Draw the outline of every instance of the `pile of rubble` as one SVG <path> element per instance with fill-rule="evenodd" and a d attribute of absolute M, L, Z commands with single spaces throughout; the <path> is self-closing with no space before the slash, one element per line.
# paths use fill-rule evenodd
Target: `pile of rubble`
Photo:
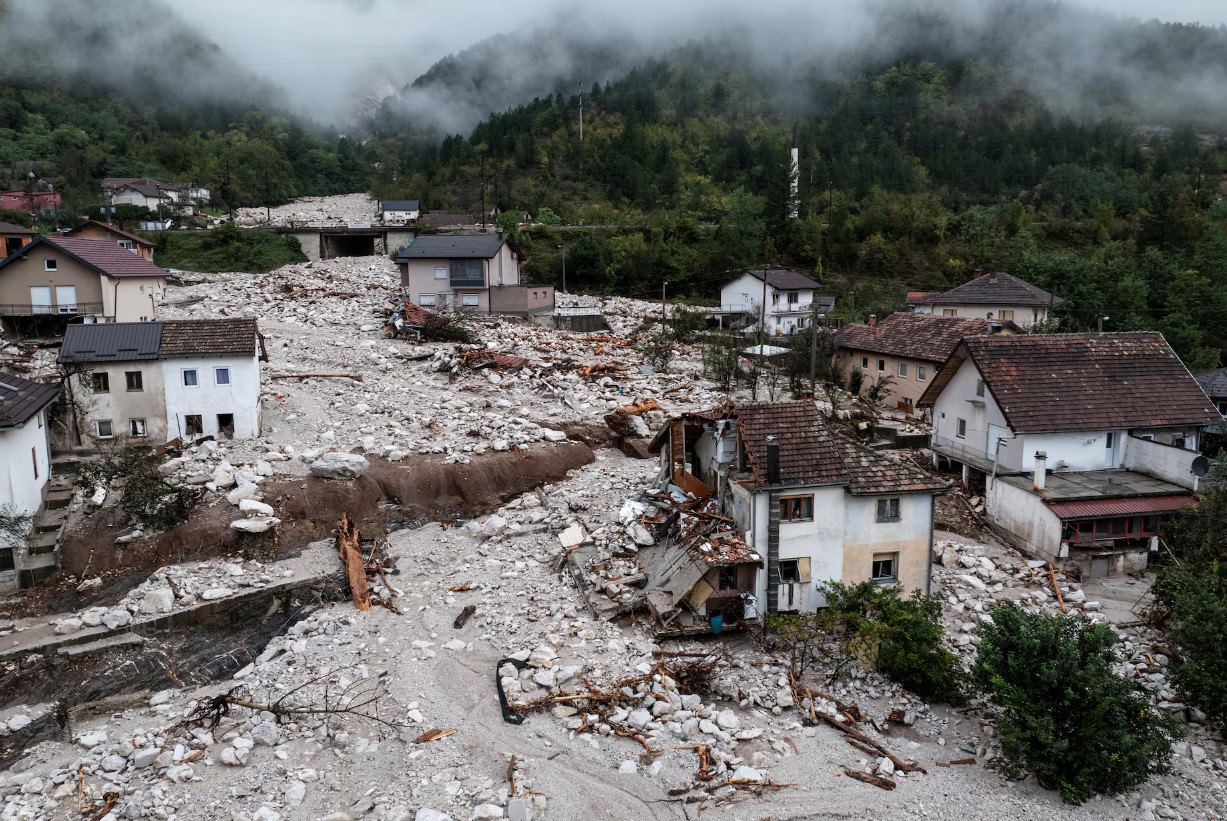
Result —
<path fill-rule="evenodd" d="M 284 205 L 269 208 L 257 207 L 236 209 L 235 224 L 241 227 L 250 227 L 268 225 L 276 227 L 290 227 L 308 225 L 331 224 L 379 220 L 379 203 L 367 194 L 346 194 L 321 197 L 305 197 L 296 199 Z"/>

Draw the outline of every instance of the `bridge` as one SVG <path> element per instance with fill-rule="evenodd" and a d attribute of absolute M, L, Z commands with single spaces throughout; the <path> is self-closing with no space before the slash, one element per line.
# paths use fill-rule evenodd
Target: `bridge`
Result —
<path fill-rule="evenodd" d="M 326 222 L 272 227 L 275 232 L 295 237 L 304 253 L 311 261 L 344 257 L 384 255 L 406 243 L 413 235 L 412 227 L 402 225 L 385 225 L 373 222 Z"/>

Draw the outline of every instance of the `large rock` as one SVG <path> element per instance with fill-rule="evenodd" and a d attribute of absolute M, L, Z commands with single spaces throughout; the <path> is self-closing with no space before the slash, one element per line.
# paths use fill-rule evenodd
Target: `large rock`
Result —
<path fill-rule="evenodd" d="M 264 533 L 280 524 L 281 520 L 277 517 L 263 516 L 237 520 L 230 523 L 230 527 L 239 531 L 249 533 Z"/>
<path fill-rule="evenodd" d="M 157 588 L 146 592 L 141 605 L 141 612 L 150 615 L 168 613 L 173 610 L 175 599 L 173 591 L 168 588 Z"/>
<path fill-rule="evenodd" d="M 227 499 L 231 505 L 240 505 L 243 501 L 254 500 L 258 501 L 263 497 L 256 483 L 248 482 L 241 483 L 227 495 Z"/>
<path fill-rule="evenodd" d="M 322 478 L 335 479 L 352 479 L 362 475 L 370 466 L 368 461 L 360 455 L 336 452 L 330 452 L 324 454 L 311 463 L 309 469 L 312 475 Z"/>

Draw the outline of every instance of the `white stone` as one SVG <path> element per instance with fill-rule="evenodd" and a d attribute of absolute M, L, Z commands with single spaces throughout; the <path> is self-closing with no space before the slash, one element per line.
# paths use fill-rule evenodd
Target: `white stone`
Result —
<path fill-rule="evenodd" d="M 214 600 L 224 598 L 231 595 L 233 591 L 231 589 L 223 587 L 207 588 L 201 595 L 201 599 L 206 600 Z"/>
<path fill-rule="evenodd" d="M 619 773 L 632 774 L 637 773 L 638 769 L 638 766 L 636 762 L 632 760 L 623 760 L 619 766 Z"/>
<path fill-rule="evenodd" d="M 252 499 L 242 499 L 239 504 L 240 511 L 246 513 L 253 513 L 263 516 L 272 516 L 275 510 L 269 505 L 263 502 Z"/>
<path fill-rule="evenodd" d="M 273 721 L 264 721 L 256 725 L 248 733 L 253 741 L 264 746 L 275 746 L 281 741 L 281 730 Z"/>
<path fill-rule="evenodd" d="M 280 813 L 267 806 L 261 806 L 252 816 L 252 821 L 281 821 L 282 817 Z"/>
<path fill-rule="evenodd" d="M 578 524 L 573 524 L 558 534 L 558 539 L 564 548 L 573 548 L 583 543 L 586 539 L 587 535 L 582 526 Z"/>
<path fill-rule="evenodd" d="M 336 452 L 330 452 L 324 454 L 310 464 L 310 471 L 312 475 L 323 478 L 334 479 L 350 479 L 359 477 L 368 470 L 370 465 L 367 459 L 360 455 Z"/>
<path fill-rule="evenodd" d="M 726 730 L 735 730 L 739 725 L 739 720 L 732 710 L 724 710 L 719 713 L 716 718 L 717 723 L 720 728 Z"/>
<path fill-rule="evenodd" d="M 102 618 L 103 625 L 109 629 L 115 629 L 130 623 L 132 620 L 132 614 L 125 608 L 116 608 L 105 613 Z"/>
<path fill-rule="evenodd" d="M 230 527 L 237 530 L 248 533 L 264 533 L 280 524 L 281 520 L 277 517 L 263 516 L 252 518 L 240 519 L 230 523 Z"/>
<path fill-rule="evenodd" d="M 141 612 L 150 615 L 169 613 L 173 610 L 175 599 L 173 591 L 169 588 L 157 588 L 146 592 L 141 604 Z"/>
<path fill-rule="evenodd" d="M 131 759 L 134 768 L 141 769 L 145 768 L 153 764 L 161 751 L 156 747 L 151 747 L 140 748 L 134 751 Z"/>
<path fill-rule="evenodd" d="M 731 776 L 731 780 L 736 781 L 762 782 L 763 778 L 762 774 L 754 768 L 743 765 L 738 767 Z"/>
<path fill-rule="evenodd" d="M 60 620 L 56 622 L 54 632 L 60 635 L 72 634 L 80 630 L 83 626 L 83 622 L 80 618 L 71 617 Z"/>
<path fill-rule="evenodd" d="M 452 821 L 451 816 L 431 808 L 420 808 L 415 815 L 414 821 Z"/>
<path fill-rule="evenodd" d="M 18 714 L 8 720 L 7 725 L 8 729 L 13 732 L 19 731 L 32 723 L 33 719 L 25 714 Z"/>
<path fill-rule="evenodd" d="M 483 819 L 500 819 L 504 817 L 502 808 L 494 804 L 484 803 L 475 807 L 469 821 L 479 821 Z"/>

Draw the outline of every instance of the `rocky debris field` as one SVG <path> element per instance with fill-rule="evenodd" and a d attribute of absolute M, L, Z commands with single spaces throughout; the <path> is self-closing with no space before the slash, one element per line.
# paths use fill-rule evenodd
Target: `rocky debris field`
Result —
<path fill-rule="evenodd" d="M 1173 771 L 1133 793 L 1068 807 L 1029 780 L 1008 783 L 986 766 L 996 754 L 991 710 L 950 711 L 925 703 L 871 672 L 850 669 L 829 680 L 823 670 L 810 676 L 818 712 L 854 705 L 867 720 L 859 728 L 912 772 L 844 744 L 836 728 L 803 724 L 783 664 L 749 637 L 656 644 L 638 623 L 595 620 L 561 568 L 566 549 L 559 535 L 579 525 L 598 539 L 621 528 L 620 509 L 653 481 L 655 465 L 602 449 L 596 461 L 557 485 L 522 495 L 490 515 L 460 528 L 435 524 L 391 534 L 386 550 L 389 576 L 378 592 L 391 602 L 361 613 L 348 601 L 324 606 L 273 640 L 253 663 L 213 686 L 153 693 L 134 707 L 74 722 L 63 739 L 41 742 L 0 777 L 0 818 L 310 819 L 565 819 L 800 818 L 829 817 L 965 819 L 992 816 L 1017 819 L 1216 818 L 1227 812 L 1216 748 L 1190 743 L 1173 760 Z M 935 586 L 954 647 L 974 647 L 975 622 L 1004 596 L 1051 608 L 1039 595 L 1047 582 L 1026 561 L 1004 548 L 946 538 L 938 542 Z M 166 568 L 124 598 L 126 608 L 158 607 L 176 587 L 199 597 L 214 588 L 279 578 L 279 566 L 217 562 L 193 569 Z M 846 771 L 892 779 L 898 786 L 889 793 L 853 779 Z M 500 682 L 524 723 L 505 722 L 497 695 Z M 34 708 L 0 717 L 7 729 L 33 717 Z M 1139 669 L 1135 652 L 1122 644 L 1122 663 Z M 1122 630 L 1142 656 L 1143 637 Z M 1078 588 L 1066 581 L 1063 594 L 1077 600 Z M 697 665 L 715 662 L 706 679 Z"/>
<path fill-rule="evenodd" d="M 366 194 L 347 194 L 322 197 L 306 197 L 296 199 L 284 205 L 268 208 L 241 208 L 236 210 L 235 223 L 240 227 L 251 227 L 265 225 L 280 227 L 308 224 L 331 223 L 345 223 L 359 221 L 374 221 L 380 218 L 378 202 Z"/>

